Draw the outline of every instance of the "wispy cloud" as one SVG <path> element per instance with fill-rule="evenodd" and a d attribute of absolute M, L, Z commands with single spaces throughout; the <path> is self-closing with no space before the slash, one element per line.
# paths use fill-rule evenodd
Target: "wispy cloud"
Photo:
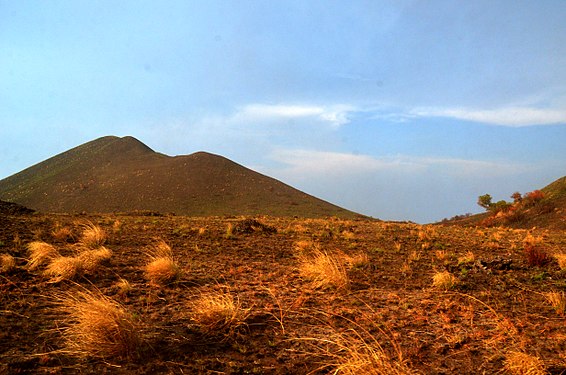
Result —
<path fill-rule="evenodd" d="M 424 107 L 414 109 L 408 112 L 410 116 L 423 117 L 443 117 L 496 125 L 518 127 L 540 125 L 548 125 L 566 123 L 566 110 L 545 108 L 527 107 L 507 107 L 495 109 L 446 108 L 430 108 Z"/>
<path fill-rule="evenodd" d="M 326 175 L 338 176 L 385 171 L 394 171 L 400 173 L 423 173 L 433 170 L 440 170 L 447 175 L 459 177 L 481 176 L 485 177 L 506 175 L 520 173 L 532 167 L 528 165 L 500 162 L 451 158 L 420 157 L 401 155 L 382 157 L 378 158 L 366 155 L 312 150 L 301 150 L 279 149 L 270 154 L 270 158 L 284 165 L 283 169 L 289 174 L 304 176 Z"/>
<path fill-rule="evenodd" d="M 282 119 L 298 119 L 303 118 L 308 119 L 312 119 L 328 123 L 336 127 L 346 124 L 350 121 L 347 114 L 355 110 L 352 106 L 346 105 L 332 105 L 326 106 L 304 105 L 279 104 L 275 105 L 269 104 L 260 104 L 254 103 L 242 107 L 232 116 L 232 120 L 263 121 L 268 121 Z"/>

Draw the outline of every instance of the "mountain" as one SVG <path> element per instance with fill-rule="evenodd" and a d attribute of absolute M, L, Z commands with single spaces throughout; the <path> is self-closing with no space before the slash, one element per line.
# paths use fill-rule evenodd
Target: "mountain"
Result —
<path fill-rule="evenodd" d="M 277 180 L 253 171 L 223 157 L 204 152 L 172 157 L 156 152 L 135 138 L 106 136 L 84 144 L 57 155 L 0 181 L 0 199 L 17 203 L 36 210 L 46 212 L 113 212 L 152 211 L 194 216 L 257 215 L 316 217 L 334 216 L 353 219 L 357 214 L 297 190 Z"/>
<path fill-rule="evenodd" d="M 488 212 L 470 216 L 445 221 L 443 222 L 449 224 L 472 225 L 502 225 L 517 228 L 528 228 L 537 227 L 551 229 L 559 229 L 566 230 L 566 176 L 556 180 L 540 190 L 543 193 L 538 195 L 542 198 L 536 200 L 536 201 L 525 199 L 520 203 L 512 205 L 511 210 L 502 212 L 495 214 Z M 531 195 L 528 193 L 523 196 Z M 538 192 L 536 189 L 533 193 Z"/>

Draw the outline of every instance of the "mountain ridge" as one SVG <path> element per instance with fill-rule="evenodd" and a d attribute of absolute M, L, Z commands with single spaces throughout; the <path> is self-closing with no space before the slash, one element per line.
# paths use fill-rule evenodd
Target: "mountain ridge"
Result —
<path fill-rule="evenodd" d="M 333 216 L 353 218 L 359 215 L 296 189 L 282 182 L 249 169 L 222 156 L 200 151 L 187 155 L 170 156 L 156 152 L 134 137 L 105 136 L 83 144 L 56 155 L 21 171 L 0 181 L 0 199 L 17 203 L 36 210 L 46 212 L 123 212 L 145 210 L 193 216 L 256 215 L 318 217 Z"/>

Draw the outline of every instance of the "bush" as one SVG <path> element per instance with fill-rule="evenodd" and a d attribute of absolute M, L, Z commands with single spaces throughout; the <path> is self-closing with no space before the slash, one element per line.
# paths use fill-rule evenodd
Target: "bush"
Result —
<path fill-rule="evenodd" d="M 527 262 L 531 266 L 542 266 L 546 264 L 550 261 L 550 256 L 544 249 L 542 245 L 542 237 L 536 237 L 529 233 L 523 241 L 524 252 Z"/>

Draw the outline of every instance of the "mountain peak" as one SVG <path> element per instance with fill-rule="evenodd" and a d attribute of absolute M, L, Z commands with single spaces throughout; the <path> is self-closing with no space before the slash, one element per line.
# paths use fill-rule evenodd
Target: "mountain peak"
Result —
<path fill-rule="evenodd" d="M 353 218 L 356 214 L 309 195 L 279 181 L 246 168 L 222 156 L 200 151 L 192 154 L 172 157 L 156 152 L 134 137 L 105 136 L 91 141 L 48 159 L 14 175 L 0 181 L 0 199 L 21 204 L 30 208 L 46 212 L 122 212 L 145 210 L 194 216 L 257 215 L 317 217 L 332 216 Z"/>

